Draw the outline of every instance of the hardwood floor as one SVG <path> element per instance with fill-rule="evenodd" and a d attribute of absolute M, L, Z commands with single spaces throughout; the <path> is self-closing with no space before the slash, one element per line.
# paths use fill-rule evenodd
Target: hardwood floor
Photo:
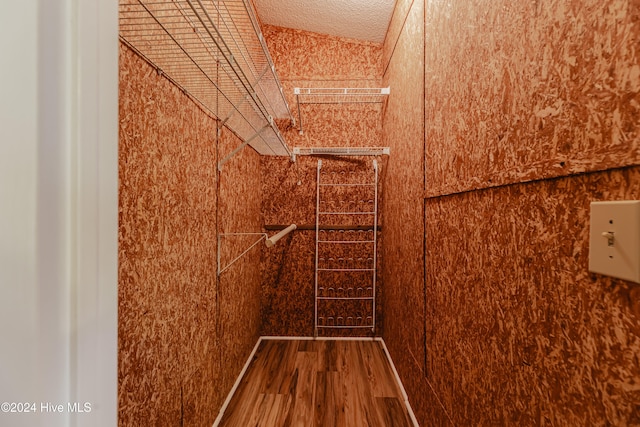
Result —
<path fill-rule="evenodd" d="M 380 341 L 290 340 L 263 340 L 222 417 L 219 427 L 279 427 L 283 426 L 302 427 L 361 427 L 412 426 L 402 395 Z"/>

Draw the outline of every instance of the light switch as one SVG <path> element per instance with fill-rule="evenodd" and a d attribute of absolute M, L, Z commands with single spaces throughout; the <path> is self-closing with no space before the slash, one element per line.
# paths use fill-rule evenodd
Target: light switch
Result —
<path fill-rule="evenodd" d="M 591 202 L 590 211 L 589 271 L 630 281 L 640 283 L 640 201 L 611 201 L 609 202 Z"/>

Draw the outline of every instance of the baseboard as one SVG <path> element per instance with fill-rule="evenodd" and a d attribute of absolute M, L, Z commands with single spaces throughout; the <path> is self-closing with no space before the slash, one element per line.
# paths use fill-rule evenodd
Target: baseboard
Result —
<path fill-rule="evenodd" d="M 253 349 L 243 367 L 232 388 L 228 394 L 213 424 L 213 427 L 218 427 L 225 412 L 232 398 L 240 383 L 256 353 L 259 346 L 263 339 L 261 336 L 256 343 Z"/>
<path fill-rule="evenodd" d="M 232 398 L 244 376 L 260 345 L 263 340 L 302 340 L 306 341 L 321 340 L 348 341 L 376 341 L 381 342 L 384 351 L 400 389 L 408 412 L 412 422 L 415 427 L 419 427 L 417 420 L 408 400 L 408 396 L 396 369 L 386 345 L 384 341 L 381 337 L 303 337 L 281 336 L 260 336 L 254 347 L 221 408 L 219 413 L 214 422 L 213 427 L 218 427 L 225 412 Z"/>
<path fill-rule="evenodd" d="M 394 375 L 399 386 L 404 399 L 404 402 L 414 427 L 419 427 L 419 424 L 412 409 L 405 389 L 397 371 L 387 347 L 383 339 L 380 339 L 385 353 L 391 367 Z"/>
<path fill-rule="evenodd" d="M 319 337 L 297 336 L 263 336 L 259 339 L 268 340 L 286 340 L 319 341 L 325 340 L 342 341 L 379 341 L 383 339 L 380 337 Z"/>

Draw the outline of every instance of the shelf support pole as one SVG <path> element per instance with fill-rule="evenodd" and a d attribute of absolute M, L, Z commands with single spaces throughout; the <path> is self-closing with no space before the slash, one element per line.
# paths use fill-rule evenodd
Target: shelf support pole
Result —
<path fill-rule="evenodd" d="M 253 140 L 258 137 L 267 129 L 272 125 L 268 124 L 263 126 L 260 130 L 237 147 L 229 154 L 218 163 L 218 170 L 222 172 L 222 166 L 228 161 L 236 154 L 240 151 Z"/>

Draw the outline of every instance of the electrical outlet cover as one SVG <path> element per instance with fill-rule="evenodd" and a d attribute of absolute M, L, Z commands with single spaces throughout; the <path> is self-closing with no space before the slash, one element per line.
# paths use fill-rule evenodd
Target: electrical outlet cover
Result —
<path fill-rule="evenodd" d="M 630 281 L 640 283 L 640 201 L 610 201 L 606 202 L 591 202 L 591 208 L 589 254 L 589 271 Z"/>

